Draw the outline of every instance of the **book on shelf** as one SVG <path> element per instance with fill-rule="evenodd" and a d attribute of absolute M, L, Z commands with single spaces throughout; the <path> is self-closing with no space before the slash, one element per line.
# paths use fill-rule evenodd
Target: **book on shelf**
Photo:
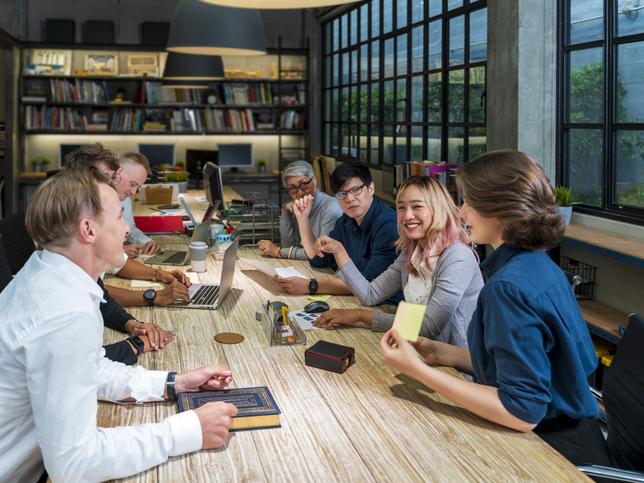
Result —
<path fill-rule="evenodd" d="M 47 102 L 47 97 L 43 96 L 31 96 L 27 95 L 29 96 L 22 96 L 21 98 L 21 102 L 28 103 L 43 103 Z"/>
<path fill-rule="evenodd" d="M 273 105 L 273 96 L 271 90 L 271 86 L 267 83 L 250 83 L 236 84 L 221 84 L 221 98 L 226 105 L 245 105 L 250 104 Z"/>
<path fill-rule="evenodd" d="M 232 420 L 230 431 L 273 428 L 280 427 L 280 410 L 271 393 L 267 387 L 251 387 L 247 388 L 241 388 L 179 393 L 177 397 L 179 412 L 196 409 L 209 402 L 223 402 L 231 404 L 237 407 L 238 413 Z"/>
<path fill-rule="evenodd" d="M 160 99 L 162 104 L 202 104 L 202 90 L 196 89 L 179 88 L 167 86 L 162 86 L 160 93 Z"/>
<path fill-rule="evenodd" d="M 85 115 L 69 107 L 33 106 L 25 106 L 25 129 L 54 129 L 77 130 L 86 130 L 88 123 L 87 119 Z"/>
<path fill-rule="evenodd" d="M 66 79 L 49 79 L 50 93 L 50 98 L 52 102 L 82 103 L 106 103 L 109 99 L 107 82 L 103 81 L 94 81 L 79 79 L 70 80 Z"/>
<path fill-rule="evenodd" d="M 304 129 L 306 126 L 306 117 L 304 111 L 287 110 L 281 114 L 280 119 L 280 124 L 281 128 L 288 129 Z"/>

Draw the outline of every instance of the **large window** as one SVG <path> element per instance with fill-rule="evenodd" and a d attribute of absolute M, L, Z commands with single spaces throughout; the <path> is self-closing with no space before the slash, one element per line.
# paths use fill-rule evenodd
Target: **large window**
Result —
<path fill-rule="evenodd" d="M 560 126 L 559 181 L 571 187 L 573 200 L 579 203 L 579 211 L 613 217 L 644 224 L 644 0 L 568 0 L 561 3 L 561 17 L 560 82 L 559 111 Z"/>
<path fill-rule="evenodd" d="M 369 0 L 323 24 L 323 149 L 325 153 L 343 159 L 355 159 L 375 165 L 391 165 L 426 159 L 459 163 L 469 160 L 486 149 L 485 96 L 487 45 L 487 2 L 480 0 Z"/>

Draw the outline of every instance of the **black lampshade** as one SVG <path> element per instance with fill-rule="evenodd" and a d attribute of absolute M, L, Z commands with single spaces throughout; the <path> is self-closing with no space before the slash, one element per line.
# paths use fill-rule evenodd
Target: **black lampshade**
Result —
<path fill-rule="evenodd" d="M 184 54 L 169 52 L 167 58 L 163 74 L 164 80 L 189 81 L 210 81 L 224 78 L 224 68 L 221 56 L 204 55 Z"/>
<path fill-rule="evenodd" d="M 181 0 L 174 14 L 171 25 L 167 48 L 168 51 L 187 54 L 210 55 L 260 55 L 266 53 L 263 23 L 259 11 L 251 9 L 239 9 L 206 4 L 197 0 Z"/>
<path fill-rule="evenodd" d="M 343 4 L 352 3 L 358 0 L 201 0 L 207 3 L 215 4 L 225 6 L 234 6 L 240 8 L 280 9 L 290 9 L 313 8 Z"/>

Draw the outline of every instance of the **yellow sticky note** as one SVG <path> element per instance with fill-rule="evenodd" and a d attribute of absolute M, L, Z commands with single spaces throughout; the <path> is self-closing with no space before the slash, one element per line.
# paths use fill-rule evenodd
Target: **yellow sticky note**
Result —
<path fill-rule="evenodd" d="M 310 300 L 315 301 L 322 301 L 326 302 L 333 296 L 329 295 L 309 295 L 306 297 Z"/>
<path fill-rule="evenodd" d="M 415 304 L 402 301 L 399 303 L 392 328 L 396 330 L 402 337 L 412 342 L 417 340 L 422 324 L 426 308 L 426 305 Z"/>

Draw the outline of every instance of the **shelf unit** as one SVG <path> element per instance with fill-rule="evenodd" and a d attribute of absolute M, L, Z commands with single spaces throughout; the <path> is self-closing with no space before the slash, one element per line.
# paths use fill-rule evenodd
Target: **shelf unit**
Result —
<path fill-rule="evenodd" d="M 157 56 L 158 72 L 163 72 L 166 52 L 140 46 L 87 46 L 23 43 L 19 96 L 19 126 L 27 144 L 31 135 L 92 135 L 99 142 L 101 136 L 119 135 L 172 136 L 200 135 L 207 136 L 276 136 L 277 161 L 280 170 L 289 150 L 297 152 L 297 159 L 308 158 L 309 85 L 308 48 L 300 49 L 283 48 L 279 39 L 277 49 L 268 49 L 267 56 L 257 57 L 257 61 L 224 56 L 224 66 L 242 67 L 232 71 L 236 76 L 211 82 L 205 90 L 184 89 L 180 92 L 176 87 L 160 87 L 163 79 L 157 75 L 129 75 L 129 54 Z M 86 68 L 89 53 L 116 57 L 120 70 L 113 69 L 113 75 L 97 75 Z M 52 53 L 62 67 L 45 63 L 43 53 Z M 117 94 L 127 102 L 115 102 Z M 28 161 L 23 168 L 28 171 Z M 295 143 L 297 150 L 288 143 Z"/>

